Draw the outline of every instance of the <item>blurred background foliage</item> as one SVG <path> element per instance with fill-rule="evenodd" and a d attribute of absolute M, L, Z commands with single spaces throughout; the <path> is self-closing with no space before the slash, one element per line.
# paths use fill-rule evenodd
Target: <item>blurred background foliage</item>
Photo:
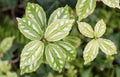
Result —
<path fill-rule="evenodd" d="M 97 2 L 97 6 L 93 14 L 81 21 L 84 21 L 94 26 L 98 20 L 102 19 L 106 22 L 107 26 L 107 30 L 104 36 L 103 37 L 111 39 L 115 44 L 117 47 L 118 54 L 114 56 L 106 56 L 101 52 L 99 52 L 99 54 L 95 60 L 91 63 L 87 65 L 84 65 L 83 63 L 84 61 L 82 56 L 82 52 L 84 48 L 84 47 L 90 39 L 86 38 L 79 33 L 77 28 L 75 24 L 73 27 L 73 29 L 70 34 L 71 35 L 76 35 L 81 38 L 82 42 L 82 43 L 77 49 L 77 56 L 75 60 L 66 64 L 62 72 L 57 72 L 52 70 L 48 65 L 42 64 L 39 69 L 35 72 L 29 74 L 21 75 L 23 76 L 20 75 L 19 62 L 21 50 L 26 43 L 28 43 L 29 40 L 24 37 L 19 31 L 17 27 L 17 24 L 16 17 L 20 17 L 24 16 L 26 4 L 29 2 L 37 3 L 37 4 L 41 5 L 46 12 L 47 18 L 49 18 L 50 14 L 56 9 L 63 6 L 68 5 L 73 8 L 74 11 L 77 0 L 0 0 L 0 43 L 4 39 L 8 37 L 15 37 L 14 40 L 14 41 L 8 50 L 3 53 L 4 52 L 0 51 L 0 54 L 2 54 L 2 57 L 0 57 L 0 77 L 120 77 L 120 10 L 118 9 L 113 9 L 108 7 L 101 2 Z M 2 46 L 3 49 L 7 47 L 6 46 Z M 6 45 L 10 43 L 6 41 Z"/>

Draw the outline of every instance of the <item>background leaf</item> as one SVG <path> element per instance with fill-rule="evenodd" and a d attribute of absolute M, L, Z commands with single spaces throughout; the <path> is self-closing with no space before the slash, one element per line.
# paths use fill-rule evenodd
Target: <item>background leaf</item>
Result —
<path fill-rule="evenodd" d="M 63 39 L 64 41 L 69 43 L 76 48 L 80 46 L 81 42 L 81 39 L 76 36 L 68 36 Z"/>
<path fill-rule="evenodd" d="M 119 0 L 102 0 L 103 3 L 110 7 L 115 8 L 120 8 L 119 4 L 120 2 Z"/>
<path fill-rule="evenodd" d="M 4 39 L 0 44 L 0 52 L 6 53 L 4 52 L 6 52 L 11 48 L 13 41 L 15 38 L 16 37 L 8 37 Z"/>
<path fill-rule="evenodd" d="M 76 12 L 79 19 L 78 18 L 79 21 L 85 18 L 91 14 L 94 10 L 96 5 L 96 0 L 78 0 L 78 1 L 76 5 Z"/>
<path fill-rule="evenodd" d="M 93 40 L 90 41 L 85 47 L 85 48 L 83 52 L 83 57 L 85 61 L 84 64 L 86 64 L 94 60 L 98 54 L 99 48 L 98 40 L 93 39 Z"/>
<path fill-rule="evenodd" d="M 91 26 L 88 24 L 84 22 L 77 22 L 78 24 L 79 31 L 85 36 L 91 38 L 95 37 L 94 36 L 94 32 Z"/>
<path fill-rule="evenodd" d="M 49 41 L 58 41 L 62 39 L 68 35 L 70 30 L 71 30 L 72 26 L 74 22 L 74 20 L 69 20 L 71 19 L 67 20 L 69 19 L 61 19 L 57 20 L 56 22 L 54 22 L 48 26 L 45 32 L 45 38 Z"/>
<path fill-rule="evenodd" d="M 100 38 L 99 40 L 100 48 L 102 51 L 103 52 L 107 55 L 112 55 L 117 53 L 117 50 L 115 45 L 111 40 Z"/>

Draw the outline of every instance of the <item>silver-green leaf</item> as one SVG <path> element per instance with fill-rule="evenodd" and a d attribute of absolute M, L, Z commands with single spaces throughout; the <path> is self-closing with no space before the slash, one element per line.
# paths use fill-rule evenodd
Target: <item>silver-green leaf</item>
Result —
<path fill-rule="evenodd" d="M 79 38 L 76 36 L 68 36 L 63 39 L 64 41 L 69 43 L 76 48 L 79 46 L 80 46 L 81 42 L 80 38 Z"/>
<path fill-rule="evenodd" d="M 94 30 L 96 31 L 94 33 L 95 37 L 100 37 L 105 33 L 106 29 L 106 25 L 103 20 L 102 20 L 98 21 L 98 22 L 95 27 Z"/>
<path fill-rule="evenodd" d="M 15 38 L 16 37 L 8 37 L 4 39 L 0 44 L 0 52 L 6 53 L 4 52 L 6 52 L 11 48 L 13 41 Z"/>
<path fill-rule="evenodd" d="M 47 28 L 45 32 L 45 38 L 49 41 L 58 41 L 62 39 L 68 35 L 70 30 L 71 30 L 72 26 L 74 22 L 74 20 L 73 19 L 69 20 L 71 19 L 67 20 L 69 19 L 59 19 L 57 20 L 56 21 L 56 22 L 51 23 Z"/>
<path fill-rule="evenodd" d="M 84 64 L 86 64 L 94 60 L 98 54 L 99 49 L 99 45 L 98 40 L 94 39 L 90 41 L 86 46 L 83 52 L 83 57 L 85 61 Z"/>
<path fill-rule="evenodd" d="M 40 60 L 36 61 L 32 64 L 24 66 L 23 66 L 20 68 L 21 72 L 21 74 L 27 73 L 31 73 L 35 71 L 39 68 L 41 63 L 42 63 L 42 57 Z"/>
<path fill-rule="evenodd" d="M 31 19 L 26 17 L 27 18 L 24 18 L 20 19 L 22 18 L 17 18 L 18 22 L 18 27 L 20 31 L 23 35 L 31 40 L 40 40 L 42 38 L 43 34 L 43 32 L 41 28 L 38 23 L 37 23 Z"/>
<path fill-rule="evenodd" d="M 51 15 L 49 19 L 48 24 L 49 25 L 53 22 L 54 22 L 58 19 L 70 19 L 72 17 L 73 11 L 67 4 L 65 7 L 62 7 L 55 10 Z"/>
<path fill-rule="evenodd" d="M 120 1 L 118 0 L 101 0 L 103 3 L 110 7 L 115 8 L 120 8 L 120 4 L 119 6 Z"/>
<path fill-rule="evenodd" d="M 78 0 L 77 4 L 76 5 L 76 12 L 79 19 L 79 21 L 85 18 L 93 12 L 95 8 L 96 4 L 96 0 Z"/>
<path fill-rule="evenodd" d="M 77 22 L 78 24 L 79 31 L 85 36 L 91 38 L 95 37 L 94 36 L 94 32 L 91 26 L 88 24 L 84 22 Z"/>
<path fill-rule="evenodd" d="M 102 50 L 102 53 L 103 51 L 106 55 L 110 55 L 117 54 L 117 50 L 115 45 L 112 41 L 107 39 L 99 38 L 100 49 Z"/>
<path fill-rule="evenodd" d="M 25 46 L 23 50 L 22 51 L 20 62 L 20 68 L 22 72 L 27 73 L 35 71 L 34 68 L 36 69 L 37 66 L 38 68 L 37 64 L 34 63 L 42 62 L 39 60 L 42 58 L 44 50 L 44 43 L 43 43 L 40 41 L 35 40 L 37 41 L 32 41 L 30 42 L 26 45 Z"/>
<path fill-rule="evenodd" d="M 40 26 L 43 31 L 44 31 L 46 27 L 46 15 L 43 9 L 40 5 L 33 3 L 28 3 L 27 7 L 26 8 L 26 17 L 28 17 L 34 21 L 35 23 L 39 24 L 39 28 Z"/>
<path fill-rule="evenodd" d="M 75 59 L 76 57 L 76 52 L 77 54 L 76 48 L 69 43 L 64 41 L 60 41 L 55 44 L 59 45 L 61 47 L 64 53 L 66 60 L 66 61 L 70 61 Z"/>
<path fill-rule="evenodd" d="M 65 63 L 65 58 L 64 54 L 62 50 L 58 45 L 49 43 L 46 47 L 45 50 L 45 52 L 46 60 L 51 67 L 55 70 L 57 71 L 61 71 Z"/>

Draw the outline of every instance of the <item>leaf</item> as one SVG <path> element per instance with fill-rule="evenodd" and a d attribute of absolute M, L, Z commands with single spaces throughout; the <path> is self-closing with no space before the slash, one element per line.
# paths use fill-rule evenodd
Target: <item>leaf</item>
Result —
<path fill-rule="evenodd" d="M 96 4 L 96 0 L 78 0 L 77 4 L 76 5 L 76 12 L 79 19 L 79 21 L 85 18 L 93 12 L 95 8 Z"/>
<path fill-rule="evenodd" d="M 45 52 L 46 60 L 51 67 L 55 70 L 58 71 L 62 70 L 63 67 L 65 63 L 65 58 L 64 54 L 62 50 L 58 45 L 49 43 L 46 47 L 45 50 Z"/>
<path fill-rule="evenodd" d="M 9 72 L 11 68 L 11 65 L 7 60 L 3 61 L 0 59 L 0 72 L 5 73 Z"/>
<path fill-rule="evenodd" d="M 38 27 L 42 27 L 40 28 L 44 31 L 46 27 L 46 15 L 43 9 L 40 5 L 32 3 L 28 3 L 27 7 L 26 8 L 26 17 L 30 17 L 28 18 L 31 19 L 36 23 L 40 26 Z"/>
<path fill-rule="evenodd" d="M 61 47 L 64 53 L 66 60 L 66 61 L 70 61 L 75 59 L 76 57 L 76 52 L 77 52 L 74 46 L 73 46 L 69 43 L 64 41 L 60 41 L 55 44 L 59 45 Z"/>
<path fill-rule="evenodd" d="M 91 26 L 88 24 L 84 22 L 77 22 L 78 24 L 79 31 L 85 36 L 91 38 L 95 37 L 94 36 L 94 32 Z"/>
<path fill-rule="evenodd" d="M 6 53 L 4 52 L 6 52 L 11 48 L 13 41 L 15 38 L 16 37 L 8 37 L 4 39 L 0 44 L 0 52 Z"/>
<path fill-rule="evenodd" d="M 35 40 L 37 41 L 32 41 L 27 44 L 22 51 L 20 62 L 20 68 L 22 73 L 29 73 L 35 71 L 38 67 L 38 63 L 40 66 L 41 60 L 40 59 L 42 58 L 44 50 L 44 43 L 43 43 L 40 41 L 39 41 Z"/>
<path fill-rule="evenodd" d="M 55 22 L 54 22 L 48 26 L 45 32 L 45 38 L 49 41 L 58 41 L 62 39 L 68 35 L 70 30 L 71 30 L 72 26 L 72 25 L 74 22 L 74 20 L 63 19 L 59 19 Z"/>
<path fill-rule="evenodd" d="M 39 67 L 42 61 L 42 57 L 40 60 L 36 61 L 32 64 L 24 66 L 23 65 L 20 69 L 21 71 L 21 75 L 25 73 L 31 73 L 37 70 Z"/>
<path fill-rule="evenodd" d="M 115 8 L 120 8 L 119 4 L 120 2 L 119 0 L 101 0 L 103 3 L 110 7 Z"/>
<path fill-rule="evenodd" d="M 100 49 L 102 50 L 102 53 L 103 51 L 106 55 L 110 55 L 117 54 L 117 50 L 115 45 L 112 41 L 107 39 L 99 38 Z"/>
<path fill-rule="evenodd" d="M 83 57 L 85 61 L 84 65 L 85 64 L 86 64 L 94 60 L 98 54 L 99 48 L 98 40 L 94 39 L 90 41 L 85 47 L 85 48 L 83 52 Z"/>
<path fill-rule="evenodd" d="M 18 22 L 18 27 L 20 31 L 23 35 L 31 40 L 40 40 L 41 39 L 43 35 L 43 31 L 42 31 L 40 26 L 38 25 L 40 24 L 38 24 L 31 19 L 26 17 L 27 18 L 24 18 L 20 19 L 22 18 L 17 18 Z"/>
<path fill-rule="evenodd" d="M 100 37 L 105 33 L 106 29 L 106 25 L 103 20 L 102 20 L 98 21 L 98 22 L 95 27 L 95 31 L 94 34 L 95 32 L 95 37 Z"/>
<path fill-rule="evenodd" d="M 18 73 L 12 72 L 7 72 L 7 76 L 5 77 L 18 77 L 17 74 Z"/>
<path fill-rule="evenodd" d="M 72 16 L 73 10 L 67 5 L 64 7 L 62 7 L 55 10 L 51 15 L 49 19 L 48 24 L 49 25 L 54 22 L 58 19 L 70 19 Z"/>
<path fill-rule="evenodd" d="M 81 42 L 80 38 L 79 38 L 76 36 L 68 36 L 63 39 L 64 41 L 69 43 L 76 48 L 79 46 L 80 46 Z"/>

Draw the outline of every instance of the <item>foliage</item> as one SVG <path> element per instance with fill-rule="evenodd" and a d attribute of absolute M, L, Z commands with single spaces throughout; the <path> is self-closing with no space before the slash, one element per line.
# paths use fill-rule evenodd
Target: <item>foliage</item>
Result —
<path fill-rule="evenodd" d="M 4 64 L 6 61 L 11 67 L 8 73 L 0 73 L 1 76 L 9 75 L 11 77 L 11 73 L 19 74 L 18 75 L 18 77 L 40 77 L 38 76 L 45 77 L 102 77 L 100 76 L 107 77 L 119 77 L 120 63 L 120 59 L 119 61 L 120 55 L 120 41 L 120 24 L 119 20 L 120 16 L 119 4 L 119 0 L 108 0 L 110 1 L 104 0 L 71 0 L 26 0 L 22 1 L 16 0 L 14 2 L 9 0 L 1 0 L 0 3 L 0 40 L 4 39 L 5 37 L 14 36 L 15 36 L 14 42 L 10 48 L 7 52 L 4 52 L 1 58 L 1 64 Z M 36 20 L 39 24 L 34 26 L 36 27 L 31 27 L 30 32 L 35 29 L 40 31 L 36 32 L 32 31 L 32 33 L 35 33 L 37 37 L 35 41 L 34 38 L 32 38 L 25 35 L 27 34 L 22 31 L 20 33 L 17 27 L 15 17 L 20 17 L 19 20 L 30 20 L 30 24 L 33 25 L 31 24 L 36 24 L 36 22 L 34 23 L 34 18 L 30 18 L 32 14 L 34 17 L 35 15 L 35 19 L 40 18 L 38 12 L 35 13 L 35 9 L 29 9 L 33 11 L 29 12 L 26 11 L 29 11 L 28 5 L 31 6 L 30 4 L 34 4 L 43 9 L 44 9 L 44 11 L 39 13 L 45 14 L 47 16 L 42 15 L 43 17 L 43 22 L 45 18 L 45 25 L 43 26 L 41 22 L 42 21 Z M 54 28 L 56 24 L 60 22 L 60 20 L 65 20 L 67 19 L 74 20 L 74 23 L 73 23 L 71 28 L 66 35 L 62 36 L 56 36 L 55 38 L 51 38 L 51 36 L 56 35 L 58 30 L 59 31 L 63 32 L 62 29 L 58 28 L 54 30 L 54 32 L 53 33 L 49 35 L 49 32 Z M 91 56 L 89 57 L 93 56 L 89 63 L 89 60 L 85 60 L 84 53 L 85 49 L 89 50 L 86 48 L 90 42 L 93 47 L 89 48 L 94 50 L 96 48 L 97 52 L 94 57 L 93 54 L 91 53 L 85 53 L 87 54 L 92 54 Z M 61 70 L 55 71 L 56 69 L 52 63 L 49 55 L 48 52 L 52 53 L 53 59 L 56 61 L 60 61 L 60 60 L 64 61 L 63 67 Z M 33 64 L 30 66 L 34 67 L 33 65 L 37 60 L 38 62 L 35 68 L 31 70 L 33 71 L 29 71 L 29 74 L 20 75 L 20 73 L 23 73 L 21 68 L 19 68 L 19 55 L 21 54 L 20 60 L 20 65 L 25 66 L 25 69 L 29 67 L 32 68 L 28 65 Z M 90 32 L 94 27 L 94 29 L 90 35 L 88 30 L 85 30 L 86 28 L 81 32 L 79 28 L 79 27 L 83 27 L 81 24 L 81 26 L 77 23 L 83 23 L 88 24 L 90 28 L 91 26 Z M 74 52 L 75 56 L 71 53 L 66 52 L 66 46 L 73 48 L 75 50 Z M 41 50 L 38 55 L 40 54 L 40 56 L 35 57 L 35 60 L 30 62 L 30 58 L 32 60 L 33 53 L 35 54 L 40 48 Z M 63 58 L 59 59 L 59 56 L 53 55 L 57 52 L 53 50 L 56 49 L 62 57 Z M 99 28 L 95 26 L 99 23 L 100 24 L 102 23 Z M 36 45 L 35 49 L 27 51 L 25 50 L 31 49 Z M 112 50 L 115 52 L 106 52 L 105 53 L 106 49 L 111 51 Z M 29 29 L 28 25 L 21 25 L 27 27 L 24 29 Z M 63 57 L 63 53 L 61 52 L 63 52 L 68 55 Z M 24 9 L 26 6 L 25 16 L 23 16 L 24 14 Z M 24 52 L 26 55 L 28 52 L 30 57 L 24 55 Z M 21 58 L 24 57 L 29 60 L 21 61 L 25 58 Z M 117 53 L 116 55 L 112 56 L 110 55 Z M 21 48 L 23 48 L 22 52 L 23 53 L 19 53 L 21 52 Z M 27 66 L 25 62 L 29 62 Z M 78 7 L 82 7 L 83 6 L 86 8 L 80 8 Z M 71 57 L 70 62 L 69 60 L 69 56 Z M 48 56 L 48 60 L 46 56 L 46 54 Z M 84 63 L 88 63 L 85 66 Z M 93 5 L 92 9 L 90 6 Z M 50 25 L 54 22 L 55 24 Z M 83 35 L 85 34 L 83 33 L 88 33 L 88 34 Z M 31 3 L 26 3 L 28 2 L 33 2 Z M 97 51 L 103 51 L 101 52 L 97 53 L 99 52 Z M 103 5 L 103 3 L 105 4 L 107 5 Z M 87 12 L 89 9 L 89 13 Z M 26 37 L 28 38 L 30 39 L 26 39 Z M 37 27 L 37 29 L 34 28 Z M 23 47 L 25 45 L 24 49 Z M 56 66 L 59 67 L 59 65 Z M 94 24 L 97 23 L 96 25 Z M 86 32 L 83 31 L 88 31 Z M 3 48 L 2 44 L 1 45 Z M 110 46 L 112 45 L 113 47 Z M 104 52 L 105 54 L 102 53 Z M 21 69 L 22 71 L 19 70 Z"/>
<path fill-rule="evenodd" d="M 12 77 L 10 76 L 15 77 L 17 77 L 17 74 L 14 72 L 12 72 L 10 71 L 11 67 L 11 63 L 10 65 L 8 60 L 4 60 L 3 62 L 2 58 L 7 51 L 11 48 L 14 38 L 15 37 L 8 37 L 4 39 L 0 44 L 0 77 Z"/>

